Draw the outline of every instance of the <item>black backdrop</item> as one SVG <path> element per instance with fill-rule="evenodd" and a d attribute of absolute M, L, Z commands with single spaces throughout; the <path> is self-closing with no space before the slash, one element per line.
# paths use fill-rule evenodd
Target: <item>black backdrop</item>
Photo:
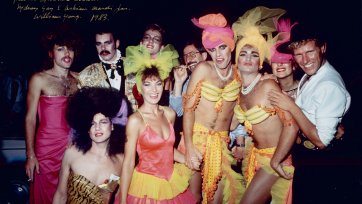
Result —
<path fill-rule="evenodd" d="M 126 46 L 138 44 L 145 26 L 149 23 L 158 23 L 166 29 L 166 40 L 180 49 L 186 39 L 195 36 L 200 36 L 201 32 L 189 21 L 193 17 L 199 17 L 205 14 L 221 12 L 225 15 L 229 23 L 233 22 L 247 10 L 260 5 L 272 8 L 280 7 L 287 10 L 287 15 L 293 19 L 311 24 L 326 34 L 328 42 L 327 52 L 329 60 L 341 74 L 352 96 L 352 104 L 350 110 L 343 121 L 346 128 L 345 138 L 336 151 L 336 164 L 341 171 L 341 178 L 336 179 L 336 187 L 343 189 L 340 193 L 344 201 L 351 201 L 355 198 L 362 196 L 362 150 L 362 138 L 360 132 L 361 103 L 362 75 L 361 56 L 362 19 L 361 12 L 362 8 L 360 0 L 349 1 L 305 0 L 271 0 L 267 1 L 253 0 L 183 0 L 178 1 L 156 0 L 0 0 L 0 57 L 1 67 L 8 67 L 8 71 L 14 74 L 20 73 L 28 77 L 33 73 L 41 69 L 42 61 L 46 56 L 40 45 L 40 35 L 53 25 L 64 21 L 72 24 L 82 33 L 85 46 L 80 57 L 76 61 L 73 67 L 74 71 L 79 71 L 85 66 L 97 60 L 93 36 L 91 32 L 97 24 L 111 23 L 119 33 L 122 52 Z M 0 132 L 0 137 L 6 136 L 5 132 Z M 75 20 L 76 16 L 81 19 Z M 54 10 L 49 12 L 49 8 Z"/>
<path fill-rule="evenodd" d="M 200 35 L 200 30 L 191 24 L 190 18 L 210 13 L 222 12 L 231 24 L 247 10 L 259 5 L 282 8 L 288 10 L 287 15 L 293 19 L 315 25 L 320 30 L 324 31 L 328 38 L 328 56 L 330 61 L 341 73 L 347 83 L 360 73 L 361 41 L 361 8 L 361 1 L 356 1 L 349 3 L 338 1 L 294 0 L 271 0 L 267 1 L 251 0 L 198 0 L 168 1 L 154 0 L 150 1 L 144 0 L 5 0 L 0 2 L 0 23 L 1 27 L 0 36 L 1 41 L 0 56 L 16 70 L 29 74 L 39 69 L 44 56 L 40 48 L 39 39 L 41 34 L 51 25 L 64 21 L 74 24 L 78 27 L 84 36 L 85 48 L 74 67 L 77 71 L 94 60 L 96 56 L 93 39 L 90 33 L 95 26 L 107 22 L 112 24 L 119 32 L 122 52 L 127 45 L 133 45 L 138 43 L 145 25 L 152 22 L 158 23 L 165 28 L 168 41 L 178 47 L 182 46 L 183 40 L 191 36 Z M 59 19 L 42 18 L 47 12 L 42 9 L 53 8 L 51 14 L 63 17 Z M 82 18 L 77 20 L 70 18 L 66 19 L 63 15 L 74 16 L 78 15 Z M 112 9 L 111 10 L 95 11 L 93 7 Z M 84 7 L 88 11 L 79 11 Z"/>
<path fill-rule="evenodd" d="M 189 19 L 199 17 L 208 13 L 223 13 L 230 24 L 246 11 L 256 6 L 265 6 L 271 8 L 282 8 L 287 10 L 287 14 L 292 20 L 310 24 L 325 34 L 328 42 L 327 51 L 328 59 L 341 74 L 349 90 L 352 94 L 352 106 L 345 121 L 348 132 L 353 134 L 350 144 L 345 147 L 350 151 L 358 151 L 362 145 L 358 127 L 361 113 L 360 100 L 362 78 L 361 53 L 362 22 L 361 9 L 362 11 L 361 1 L 346 2 L 338 1 L 294 0 L 271 0 L 267 1 L 253 0 L 186 0 L 180 1 L 150 0 L 5 0 L 0 2 L 0 55 L 1 67 L 5 64 L 9 72 L 20 73 L 28 78 L 33 73 L 41 69 L 42 62 L 46 56 L 40 45 L 40 37 L 49 27 L 64 21 L 74 25 L 82 34 L 85 45 L 81 55 L 76 61 L 72 69 L 79 71 L 87 65 L 97 60 L 92 30 L 100 24 L 108 23 L 114 26 L 120 38 L 121 44 L 120 48 L 123 53 L 126 46 L 138 44 L 145 26 L 150 23 L 157 23 L 166 29 L 166 40 L 180 50 L 185 40 L 192 37 L 200 37 L 202 31 L 193 25 Z M 79 17 L 78 21 L 73 17 Z"/>

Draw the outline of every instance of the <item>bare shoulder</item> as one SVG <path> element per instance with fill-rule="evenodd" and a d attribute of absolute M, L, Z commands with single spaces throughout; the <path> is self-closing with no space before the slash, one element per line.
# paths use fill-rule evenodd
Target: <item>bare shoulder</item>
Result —
<path fill-rule="evenodd" d="M 260 82 L 260 88 L 265 92 L 267 92 L 271 90 L 276 90 L 281 91 L 281 90 L 278 83 L 273 79 L 266 79 L 261 81 Z"/>
<path fill-rule="evenodd" d="M 45 69 L 44 71 L 40 71 L 33 74 L 30 79 L 32 81 L 36 81 L 44 79 L 46 76 L 45 70 L 46 71 Z"/>
<path fill-rule="evenodd" d="M 75 145 L 70 145 L 70 146 L 66 148 L 65 153 L 72 155 L 79 153 L 79 151 L 76 147 Z"/>
<path fill-rule="evenodd" d="M 74 78 L 78 78 L 79 77 L 79 73 L 78 72 L 70 71 L 70 75 L 74 77 Z"/>
<path fill-rule="evenodd" d="M 174 113 L 173 109 L 167 106 L 161 106 L 163 110 L 164 110 L 166 114 L 173 114 Z"/>
<path fill-rule="evenodd" d="M 64 156 L 64 160 L 65 160 L 69 163 L 70 163 L 81 155 L 83 154 L 77 149 L 75 145 L 72 145 L 68 147 L 65 151 Z"/>
<path fill-rule="evenodd" d="M 29 81 L 29 87 L 38 87 L 45 83 L 46 82 L 48 77 L 46 73 L 44 72 L 46 71 L 39 71 L 41 72 L 37 72 L 32 75 Z"/>
<path fill-rule="evenodd" d="M 122 166 L 124 158 L 124 154 L 122 153 L 118 154 L 115 155 L 117 162 L 121 164 Z"/>
<path fill-rule="evenodd" d="M 139 113 L 137 112 L 133 113 L 133 114 L 129 116 L 127 123 L 127 128 L 128 126 L 134 128 L 139 126 L 143 121 Z"/>
<path fill-rule="evenodd" d="M 168 120 L 172 121 L 174 120 L 176 116 L 176 112 L 171 108 L 166 106 L 162 106 L 162 107 L 164 110 L 165 111 L 165 115 L 168 119 Z"/>
<path fill-rule="evenodd" d="M 130 139 L 133 140 L 137 140 L 138 137 L 141 131 L 141 125 L 144 124 L 143 120 L 141 116 L 138 112 L 136 112 L 132 114 L 128 119 L 126 127 L 126 138 L 127 136 L 126 144 Z"/>
<path fill-rule="evenodd" d="M 198 64 L 195 69 L 192 73 L 191 77 L 193 77 L 195 79 L 204 79 L 205 77 L 209 72 L 211 68 L 212 67 L 211 62 L 207 61 L 205 61 L 198 63 Z"/>
<path fill-rule="evenodd" d="M 193 73 L 197 73 L 201 72 L 204 73 L 206 71 L 211 70 L 209 69 L 213 66 L 212 65 L 210 61 L 201 61 L 203 62 L 199 62 L 193 72 Z"/>

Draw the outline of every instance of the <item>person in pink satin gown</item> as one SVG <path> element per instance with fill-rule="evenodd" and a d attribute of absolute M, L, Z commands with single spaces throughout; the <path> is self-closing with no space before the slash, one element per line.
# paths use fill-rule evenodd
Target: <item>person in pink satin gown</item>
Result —
<path fill-rule="evenodd" d="M 67 124 L 65 117 L 65 113 L 68 99 L 77 89 L 76 73 L 69 70 L 74 60 L 76 49 L 79 43 L 78 36 L 69 26 L 61 25 L 43 35 L 43 43 L 52 64 L 51 68 L 33 74 L 29 82 L 29 87 L 27 97 L 27 109 L 25 121 L 26 143 L 26 162 L 25 169 L 30 182 L 30 204 L 45 204 L 52 203 L 53 196 L 56 190 L 61 162 L 65 150 L 69 142 L 69 137 L 70 129 Z"/>

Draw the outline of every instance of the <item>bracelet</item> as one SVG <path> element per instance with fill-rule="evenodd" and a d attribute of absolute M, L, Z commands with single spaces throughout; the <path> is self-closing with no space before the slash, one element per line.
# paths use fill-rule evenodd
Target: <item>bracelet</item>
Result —
<path fill-rule="evenodd" d="M 238 147 L 245 147 L 245 146 L 244 142 L 243 144 L 237 144 L 236 142 L 235 146 Z"/>
<path fill-rule="evenodd" d="M 25 157 L 28 159 L 32 159 L 35 158 L 35 155 L 33 155 Z"/>

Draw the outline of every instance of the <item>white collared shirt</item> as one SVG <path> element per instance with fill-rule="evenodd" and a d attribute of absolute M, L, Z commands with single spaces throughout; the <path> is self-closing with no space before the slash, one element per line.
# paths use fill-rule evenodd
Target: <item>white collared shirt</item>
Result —
<path fill-rule="evenodd" d="M 105 71 L 107 72 L 106 73 L 108 77 L 111 87 L 116 88 L 118 90 L 120 90 L 121 81 L 121 77 L 115 69 L 114 74 L 115 75 L 114 79 L 112 79 L 110 78 L 112 70 L 110 69 Z"/>
<path fill-rule="evenodd" d="M 105 70 L 110 83 L 111 87 L 116 88 L 118 90 L 120 90 L 121 80 L 122 79 L 121 77 L 116 70 L 114 72 L 115 78 L 113 79 L 110 78 L 112 70 L 110 68 L 109 70 Z M 122 57 L 120 50 L 117 49 L 116 52 L 116 59 L 112 61 L 104 61 L 102 57 L 98 55 L 101 62 L 105 63 L 106 64 L 117 64 L 118 62 Z"/>
<path fill-rule="evenodd" d="M 308 75 L 304 75 L 299 84 L 298 89 L 297 97 L 295 101 L 307 118 L 316 126 L 321 142 L 327 146 L 334 137 L 338 125 L 349 108 L 351 101 L 351 97 L 345 87 L 343 80 L 338 72 L 327 62 L 325 62 L 315 75 L 311 76 L 309 80 L 301 88 L 301 85 L 307 76 Z"/>

